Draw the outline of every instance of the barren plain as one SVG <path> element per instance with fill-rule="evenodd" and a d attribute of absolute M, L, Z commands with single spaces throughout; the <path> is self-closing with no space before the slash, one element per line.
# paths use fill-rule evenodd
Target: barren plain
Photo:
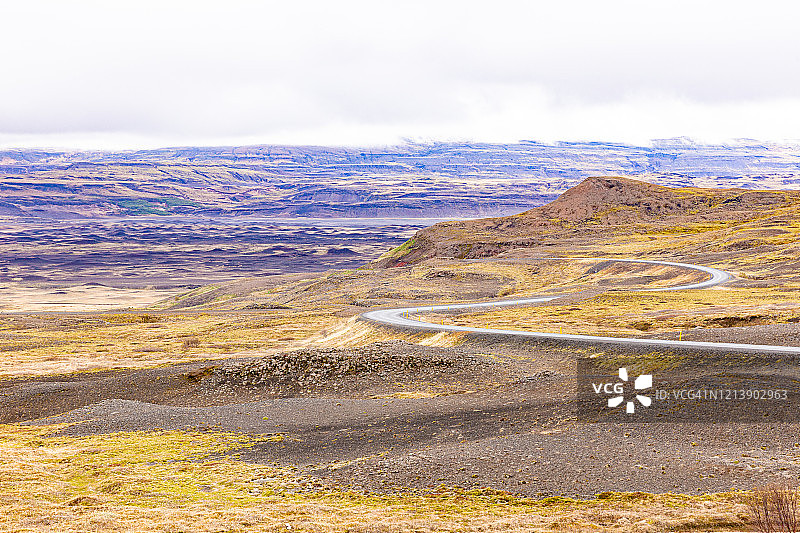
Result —
<path fill-rule="evenodd" d="M 236 249 L 261 246 L 267 231 L 260 223 L 227 233 L 214 225 L 194 228 L 197 243 L 205 232 L 215 236 L 203 252 L 220 261 L 176 259 L 193 255 L 151 251 L 153 241 L 139 235 L 170 233 L 145 221 L 132 234 L 132 249 L 125 252 L 127 239 L 100 245 L 120 263 L 107 272 L 109 285 L 124 290 L 171 290 L 161 300 L 134 308 L 65 313 L 51 311 L 6 313 L 0 316 L 0 362 L 2 527 L 9 530 L 102 531 L 594 531 L 741 530 L 751 527 L 745 499 L 747 489 L 800 477 L 800 444 L 795 423 L 737 424 L 595 424 L 579 422 L 575 415 L 575 357 L 609 355 L 609 347 L 394 329 L 359 320 L 359 314 L 371 308 L 562 294 L 561 299 L 525 308 L 431 316 L 431 320 L 507 328 L 796 345 L 800 330 L 797 234 L 800 229 L 800 197 L 797 192 L 662 188 L 630 179 L 591 178 L 547 205 L 516 216 L 437 224 L 416 233 L 409 224 L 386 225 L 354 244 L 356 229 L 309 234 L 308 245 L 329 250 L 294 259 L 272 259 L 273 244 L 262 250 L 263 260 L 235 263 Z M 697 275 L 672 267 L 614 263 L 624 257 L 678 260 L 728 269 L 736 279 L 713 290 L 637 294 L 631 290 L 696 281 Z M 83 274 L 55 261 L 47 263 L 48 290 L 86 280 L 108 268 L 99 261 Z M 140 269 L 153 289 L 110 280 Z M 6 249 L 21 255 L 26 248 L 14 240 L 21 230 L 12 228 Z M 350 248 L 356 254 L 329 260 L 330 249 Z M 151 250 L 138 267 L 129 267 L 137 251 Z M 56 238 L 40 227 L 40 242 Z M 36 272 L 32 262 L 13 273 Z M 281 227 L 292 239 L 304 233 Z M 182 276 L 197 286 L 179 288 Z"/>

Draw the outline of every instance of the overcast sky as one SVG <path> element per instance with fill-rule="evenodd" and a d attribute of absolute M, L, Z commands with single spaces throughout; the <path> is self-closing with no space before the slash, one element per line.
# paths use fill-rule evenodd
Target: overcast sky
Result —
<path fill-rule="evenodd" d="M 279 1 L 39 1 L 1 2 L 0 146 L 48 146 L 108 148 L 255 143 L 377 145 L 412 140 L 604 140 L 640 143 L 656 138 L 684 136 L 712 142 L 742 137 L 770 140 L 800 139 L 800 2 L 755 2 L 531 1 Z"/>

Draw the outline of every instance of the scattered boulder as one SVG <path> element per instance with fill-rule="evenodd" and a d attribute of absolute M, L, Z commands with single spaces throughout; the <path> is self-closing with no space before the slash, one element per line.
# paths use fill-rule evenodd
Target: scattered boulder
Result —
<path fill-rule="evenodd" d="M 222 385 L 249 387 L 276 385 L 295 385 L 301 387 L 308 387 L 321 384 L 330 380 L 350 375 L 369 374 L 383 375 L 387 373 L 413 371 L 428 368 L 441 368 L 452 367 L 460 363 L 455 356 L 444 351 L 431 353 L 415 345 L 401 341 L 373 343 L 363 347 L 340 349 L 303 349 L 260 358 L 228 361 L 213 370 L 216 383 Z"/>

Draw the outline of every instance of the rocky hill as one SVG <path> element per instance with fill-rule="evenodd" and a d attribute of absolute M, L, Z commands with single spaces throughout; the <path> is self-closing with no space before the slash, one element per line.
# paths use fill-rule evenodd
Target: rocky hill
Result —
<path fill-rule="evenodd" d="M 590 237 L 599 242 L 618 236 L 641 232 L 649 234 L 695 232 L 750 223 L 749 232 L 767 230 L 773 233 L 783 231 L 773 227 L 775 215 L 786 214 L 800 219 L 796 209 L 800 204 L 800 191 L 778 191 L 735 189 L 713 189 L 692 187 L 672 188 L 623 177 L 591 177 L 565 192 L 552 202 L 516 215 L 464 221 L 443 222 L 417 232 L 412 239 L 383 256 L 377 263 L 382 266 L 404 265 L 432 257 L 480 258 L 492 256 L 515 249 L 545 250 L 561 241 L 579 242 L 580 237 Z M 751 224 L 768 215 L 773 216 L 760 228 Z"/>
<path fill-rule="evenodd" d="M 633 222 L 640 220 L 655 220 L 692 215 L 701 219 L 710 216 L 716 219 L 736 216 L 766 207 L 773 207 L 784 204 L 790 196 L 795 197 L 798 191 L 787 193 L 783 191 L 757 191 L 735 189 L 672 188 L 622 177 L 593 177 L 585 180 L 575 187 L 568 190 L 554 201 L 539 208 L 530 210 L 520 215 L 526 219 L 542 219 L 573 223 L 592 221 L 610 224 Z"/>

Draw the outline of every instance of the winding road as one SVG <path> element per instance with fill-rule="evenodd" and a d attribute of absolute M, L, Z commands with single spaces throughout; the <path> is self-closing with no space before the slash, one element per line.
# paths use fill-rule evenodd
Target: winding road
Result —
<path fill-rule="evenodd" d="M 417 314 L 422 313 L 463 309 L 475 309 L 525 305 L 548 302 L 564 295 L 486 302 L 410 307 L 368 311 L 361 315 L 365 320 L 392 326 L 422 330 L 462 332 L 555 340 L 577 341 L 595 344 L 607 344 L 672 348 L 704 349 L 719 351 L 743 351 L 747 352 L 800 354 L 800 347 L 769 345 L 707 342 L 642 338 L 600 336 L 526 331 L 474 327 L 429 323 L 412 317 Z M 613 261 L 671 266 L 699 271 L 709 274 L 709 278 L 701 282 L 670 287 L 640 289 L 636 292 L 649 292 L 672 291 L 708 288 L 725 282 L 731 279 L 731 275 L 724 271 L 710 267 L 683 263 L 652 260 L 621 259 L 613 259 Z"/>

